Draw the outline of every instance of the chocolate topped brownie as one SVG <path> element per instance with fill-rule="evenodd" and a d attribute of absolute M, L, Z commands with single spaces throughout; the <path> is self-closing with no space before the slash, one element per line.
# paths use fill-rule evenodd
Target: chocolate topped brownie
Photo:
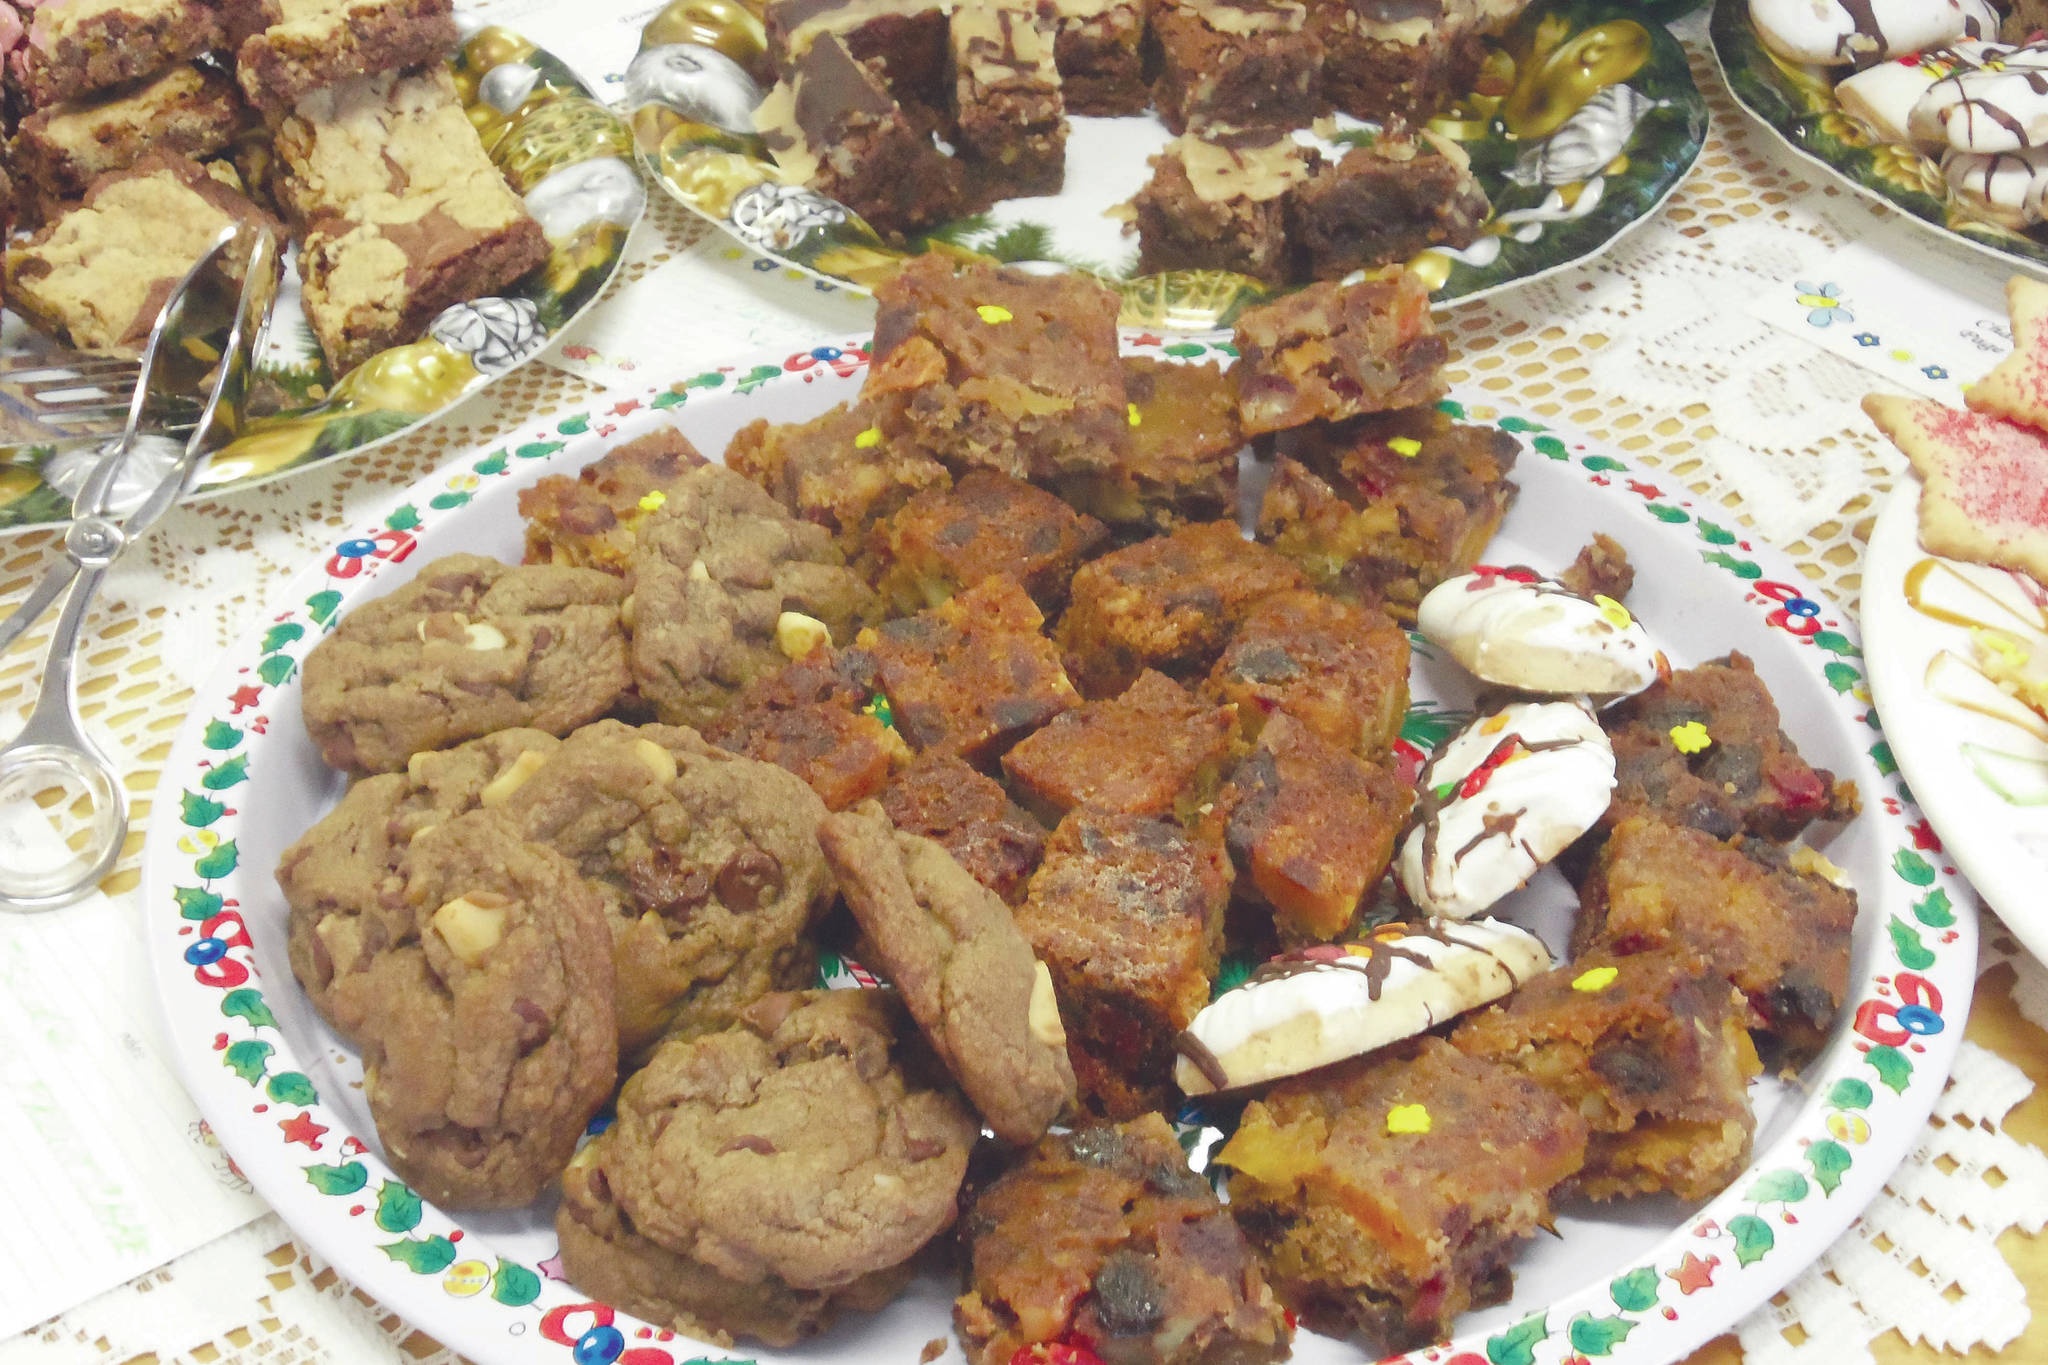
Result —
<path fill-rule="evenodd" d="M 1150 98 L 1144 78 L 1141 44 L 1146 28 L 1149 0 L 1041 0 L 1040 10 L 1050 13 L 1055 30 L 1055 61 L 1063 83 L 1063 97 L 1069 113 L 1096 116 L 1113 116 L 1141 113 Z"/>
<path fill-rule="evenodd" d="M 971 160 L 982 189 L 976 199 L 1058 194 L 1064 179 L 1064 155 L 1068 132 L 1050 28 L 1029 5 L 991 3 L 967 6 L 955 14 L 950 27 L 955 72 L 953 113 L 958 145 Z"/>
<path fill-rule="evenodd" d="M 1175 133 L 1214 127 L 1283 129 L 1306 126 L 1317 112 L 1323 53 L 1321 42 L 1307 23 L 1307 7 L 1298 0 L 1158 0 L 1151 17 L 1152 34 L 1159 56 L 1159 74 L 1152 87 L 1152 99 L 1163 122 Z"/>
<path fill-rule="evenodd" d="M 1326 52 L 1322 94 L 1329 104 L 1354 117 L 1387 125 L 1423 126 L 1453 94 L 1470 88 L 1484 56 L 1482 37 L 1520 7 L 1520 0 L 1317 0 L 1311 24 Z"/>
<path fill-rule="evenodd" d="M 1381 137 L 1368 147 L 1351 150 L 1339 162 L 1319 164 L 1307 180 L 1294 188 L 1289 199 L 1289 243 L 1305 276 L 1333 281 L 1355 270 L 1402 262 L 1433 246 L 1466 247 L 1474 240 L 1492 208 L 1471 171 L 1468 155 L 1454 143 L 1426 131 L 1417 138 Z"/>
<path fill-rule="evenodd" d="M 884 89 L 910 109 L 914 121 L 924 128 L 947 103 L 948 51 L 948 17 L 956 8 L 954 0 L 768 0 L 762 10 L 771 61 L 778 75 L 785 79 L 802 63 L 822 36 L 836 36 L 856 62 L 877 62 Z"/>
<path fill-rule="evenodd" d="M 1307 177 L 1319 157 L 1282 130 L 1227 131 L 1214 128 L 1181 137 L 1152 159 L 1153 175 L 1131 202 L 1132 224 L 1140 237 L 1140 272 L 1204 268 L 1233 271 L 1273 284 L 1284 283 L 1290 273 L 1286 233 L 1286 207 L 1290 192 Z"/>

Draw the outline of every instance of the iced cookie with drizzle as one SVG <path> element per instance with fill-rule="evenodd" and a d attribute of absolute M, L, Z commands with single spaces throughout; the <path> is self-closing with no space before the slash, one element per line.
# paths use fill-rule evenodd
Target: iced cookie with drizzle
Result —
<path fill-rule="evenodd" d="M 1920 95 L 1909 115 L 1908 130 L 1915 141 L 1976 154 L 2021 152 L 2048 143 L 2048 42 L 2016 46 L 1985 43 L 1960 45 L 1938 56 L 1949 69 Z"/>
<path fill-rule="evenodd" d="M 2000 16 L 1989 0 L 1750 0 L 1751 23 L 1765 46 L 1781 56 L 1805 65 L 1865 67 L 1961 40 L 1993 37 L 1999 32 Z"/>
<path fill-rule="evenodd" d="M 1598 821 L 1608 806 L 1616 778 L 1612 746 L 1584 700 L 1515 703 L 1466 727 L 1437 750 L 1420 775 L 1415 819 L 1396 861 L 1397 878 L 1413 903 L 1425 913 L 1463 921 L 1479 914 L 1519 887 Z"/>
<path fill-rule="evenodd" d="M 1619 602 L 1605 596 L 1583 597 L 1527 568 L 1479 566 L 1471 573 L 1446 580 L 1428 593 L 1417 610 L 1418 630 L 1481 680 L 1526 691 L 1560 694 L 1634 695 L 1656 680 L 1665 664 L 1647 632 Z"/>
<path fill-rule="evenodd" d="M 1835 87 L 1836 100 L 1841 109 L 1864 124 L 1888 144 L 1907 144 L 1914 141 L 1910 119 L 1923 94 L 1961 65 L 1976 66 L 1975 54 L 1986 44 L 1971 42 L 1928 50 L 1911 59 L 1886 62 L 1863 69 L 1839 81 Z"/>
<path fill-rule="evenodd" d="M 1550 953 L 1536 936 L 1504 922 L 1483 918 L 1466 924 L 1426 923 L 1385 925 L 1362 942 L 1312 945 L 1277 956 L 1203 1009 L 1177 1040 L 1176 1081 L 1186 1094 L 1198 1095 L 1258 1085 L 1357 1056 L 1417 1034 L 1499 998 L 1551 967 Z"/>
<path fill-rule="evenodd" d="M 2048 198 L 2048 146 L 2020 151 L 1983 153 L 1949 150 L 1941 157 L 1941 173 L 1955 203 L 1961 213 L 2016 230 L 2028 229 L 2048 217 L 2043 198 Z"/>

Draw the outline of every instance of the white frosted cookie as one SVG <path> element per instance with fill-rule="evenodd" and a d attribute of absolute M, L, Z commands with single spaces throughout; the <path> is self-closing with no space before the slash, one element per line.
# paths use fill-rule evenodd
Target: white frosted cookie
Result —
<path fill-rule="evenodd" d="M 1484 919 L 1462 924 L 1389 924 L 1359 943 L 1315 945 L 1276 957 L 1202 1010 L 1177 1040 L 1176 1081 L 1186 1094 L 1199 1095 L 1256 1085 L 1334 1063 L 1418 1034 L 1458 1014 L 1495 1000 L 1552 966 L 1548 950 L 1533 934 L 1503 922 Z"/>
<path fill-rule="evenodd" d="M 1960 40 L 1993 37 L 1998 33 L 2000 18 L 1989 0 L 1815 0 L 1750 0 L 1751 21 L 1761 41 L 1772 51 L 1796 63 L 1823 66 L 1865 66 Z"/>
<path fill-rule="evenodd" d="M 1397 876 L 1412 902 L 1426 913 L 1456 919 L 1474 917 L 1519 887 L 1598 820 L 1607 809 L 1616 778 L 1612 745 L 1583 700 L 1515 703 L 1470 724 L 1438 749 L 1421 773 L 1415 819 L 1396 861 Z"/>
<path fill-rule="evenodd" d="M 1418 630 L 1481 680 L 1528 691 L 1567 694 L 1631 695 L 1648 687 L 1659 675 L 1660 657 L 1647 632 L 1621 604 L 1604 597 L 1588 599 L 1522 568 L 1482 568 L 1444 581 L 1422 598 L 1417 614 Z"/>
<path fill-rule="evenodd" d="M 1960 152 L 1981 153 L 2015 152 L 2048 144 L 2048 44 L 2019 45 L 1961 44 L 1943 56 L 1952 68 L 1922 94 L 1909 115 L 1909 132 L 1916 141 L 1945 145 Z"/>
<path fill-rule="evenodd" d="M 1913 110 L 1929 88 L 1953 70 L 1942 58 L 1949 55 L 1948 49 L 1922 54 L 1919 61 L 1882 62 L 1847 77 L 1835 84 L 1835 96 L 1841 109 L 1870 128 L 1883 142 L 1903 145 L 1915 141 L 1910 122 Z M 1960 46 L 1978 47 L 1982 44 L 1969 44 Z"/>
<path fill-rule="evenodd" d="M 1950 149 L 1942 156 L 1942 173 L 1956 204 L 1973 216 L 2018 230 L 2040 223 L 2048 213 L 2043 197 L 2048 195 L 2048 147 L 2025 151 L 1977 153 Z"/>

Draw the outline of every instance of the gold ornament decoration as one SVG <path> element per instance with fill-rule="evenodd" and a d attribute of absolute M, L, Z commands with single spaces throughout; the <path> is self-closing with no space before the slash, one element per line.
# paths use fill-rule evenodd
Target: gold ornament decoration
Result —
<path fill-rule="evenodd" d="M 460 53 L 460 69 L 479 75 L 505 62 L 526 60 L 538 51 L 537 46 L 517 32 L 498 26 L 489 26 L 479 30 L 463 43 Z"/>
<path fill-rule="evenodd" d="M 773 166 L 741 153 L 677 144 L 681 141 L 674 133 L 662 143 L 659 154 L 661 172 L 693 205 L 716 218 L 725 219 L 734 198 L 753 185 L 778 179 Z M 677 133 L 698 125 L 684 125 Z"/>
<path fill-rule="evenodd" d="M 567 298 L 590 271 L 601 269 L 623 249 L 626 229 L 611 222 L 592 222 L 583 227 L 567 240 L 552 247 L 542 278 L 546 289 L 556 298 Z"/>
<path fill-rule="evenodd" d="M 1649 32 L 1633 20 L 1613 20 L 1595 26 L 1522 63 L 1516 85 L 1502 107 L 1502 120 L 1509 134 L 1534 141 L 1551 135 L 1603 88 L 1628 80 L 1646 63 L 1652 50 Z M 1537 27 L 1536 44 L 1539 48 L 1549 36 L 1547 19 Z"/>
<path fill-rule="evenodd" d="M 584 96 L 561 96 L 520 112 L 490 150 L 491 160 L 503 171 L 515 190 L 523 195 L 549 173 L 565 165 L 601 157 L 631 157 L 631 137 L 621 122 L 604 106 Z"/>
<path fill-rule="evenodd" d="M 1176 270 L 1110 283 L 1122 298 L 1119 323 L 1126 326 L 1181 330 L 1202 330 L 1226 325 L 1241 308 L 1266 300 L 1270 292 L 1255 279 L 1231 272 L 1212 270 Z"/>
<path fill-rule="evenodd" d="M 672 0 L 643 27 L 640 51 L 684 42 L 712 48 L 737 63 L 765 87 L 773 82 L 774 74 L 768 56 L 765 29 L 759 12 L 736 0 Z"/>

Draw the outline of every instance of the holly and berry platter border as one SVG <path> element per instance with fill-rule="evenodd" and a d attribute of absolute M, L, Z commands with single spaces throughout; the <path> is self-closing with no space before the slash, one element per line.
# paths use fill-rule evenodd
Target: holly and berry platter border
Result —
<path fill-rule="evenodd" d="M 369 1294 L 460 1353 L 488 1365 L 668 1365 L 776 1359 L 776 1352 L 699 1344 L 589 1300 L 561 1277 L 546 1216 L 450 1216 L 425 1203 L 382 1162 L 343 1053 L 310 1013 L 284 961 L 284 908 L 270 876 L 276 855 L 339 794 L 341 780 L 321 769 L 298 719 L 297 679 L 304 656 L 356 602 L 389 590 L 424 562 L 459 549 L 517 555 L 512 497 L 544 473 L 573 471 L 617 443 L 669 422 L 710 452 L 750 419 L 801 420 L 856 394 L 868 357 L 862 341 L 846 341 L 704 372 L 543 421 L 439 469 L 293 579 L 199 690 L 158 789 L 144 861 L 143 925 L 170 1040 L 186 1083 L 241 1169 L 305 1242 Z M 1694 619 L 1648 622 L 1686 663 L 1736 647 L 1756 658 L 1803 749 L 1858 785 L 1864 809 L 1826 848 L 1853 875 L 1861 904 L 1849 999 L 1830 1043 L 1760 1126 L 1754 1164 L 1718 1197 L 1636 1241 L 1588 1282 L 1464 1319 L 1457 1340 L 1390 1358 L 1401 1365 L 1585 1365 L 1675 1361 L 1763 1302 L 1832 1245 L 1912 1146 L 1944 1085 L 1967 1011 L 1976 962 L 1975 903 L 1900 779 L 1869 697 L 1855 629 L 1783 556 L 1749 540 L 1722 509 L 1552 423 L 1496 408 L 1478 392 L 1446 403 L 1455 416 L 1496 423 L 1520 441 L 1521 514 L 1548 539 L 1606 529 L 1629 545 L 1643 574 L 1682 572 L 1686 608 L 1733 624 L 1735 638 L 1709 638 Z M 871 1323 L 844 1323 L 800 1358 L 880 1359 L 947 1333 L 944 1286 L 927 1285 Z M 1182 360 L 1228 359 L 1227 341 L 1126 334 L 1126 350 Z M 1303 1334 L 1295 1358 L 1359 1361 L 1356 1348 Z M 1438 729 L 1425 707 L 1411 717 L 1414 741 Z M 1086 1365 L 1092 1354 L 1075 1342 L 1052 1356 Z"/>

